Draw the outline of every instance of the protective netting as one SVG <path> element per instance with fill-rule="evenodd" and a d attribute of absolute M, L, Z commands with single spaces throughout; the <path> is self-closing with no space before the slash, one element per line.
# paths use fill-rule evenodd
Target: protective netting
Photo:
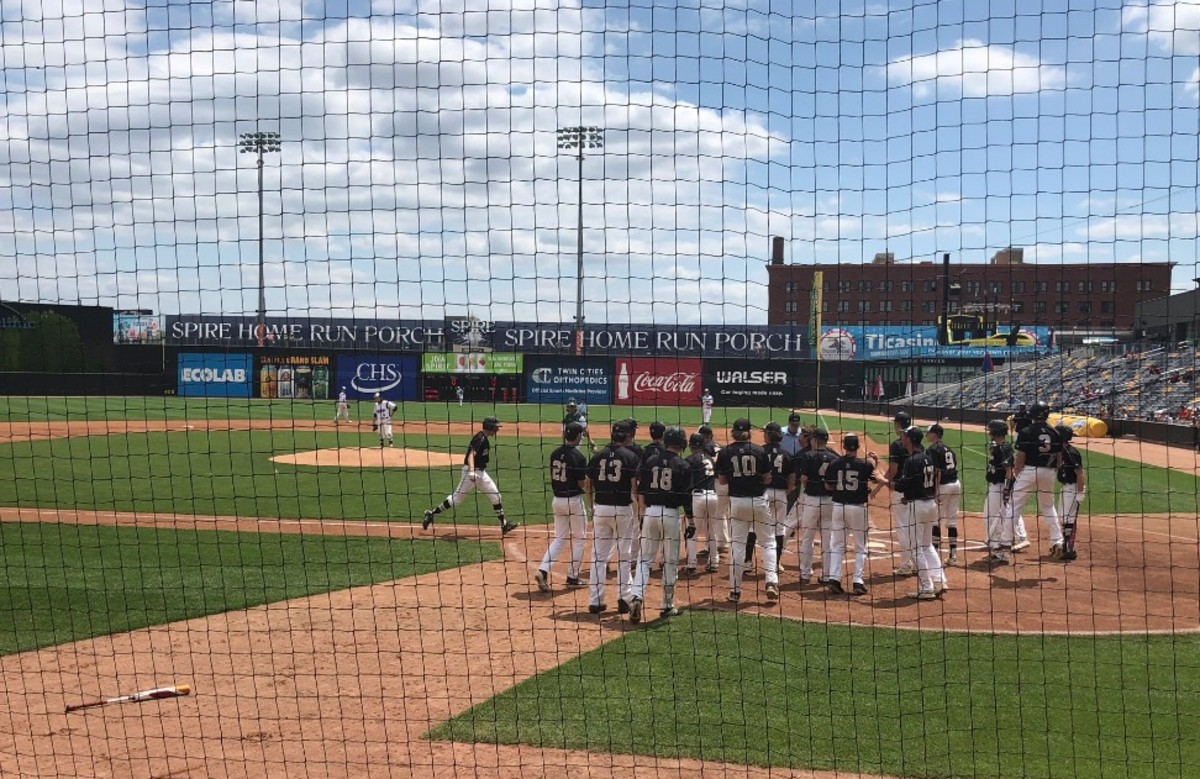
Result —
<path fill-rule="evenodd" d="M 928 2 L 351 2 L 0 0 L 0 776 L 589 776 L 1182 777 L 1200 774 L 1200 385 L 1197 381 L 1197 178 L 1200 173 L 1200 3 Z"/>

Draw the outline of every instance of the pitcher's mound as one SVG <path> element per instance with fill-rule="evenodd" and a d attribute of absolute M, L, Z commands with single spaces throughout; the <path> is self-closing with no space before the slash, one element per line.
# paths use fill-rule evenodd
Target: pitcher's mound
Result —
<path fill-rule="evenodd" d="M 426 468 L 460 464 L 462 458 L 444 453 L 415 449 L 392 447 L 345 447 L 341 448 L 314 450 L 272 457 L 272 461 L 286 464 L 327 467 L 364 468 L 396 467 L 401 468 Z"/>

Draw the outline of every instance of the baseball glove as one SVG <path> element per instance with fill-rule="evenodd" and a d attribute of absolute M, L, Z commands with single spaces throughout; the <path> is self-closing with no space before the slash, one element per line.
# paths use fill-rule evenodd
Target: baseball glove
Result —
<path fill-rule="evenodd" d="M 696 526 L 693 524 L 689 524 L 686 528 L 684 532 L 684 536 L 685 540 L 689 540 L 693 538 L 696 534 Z"/>

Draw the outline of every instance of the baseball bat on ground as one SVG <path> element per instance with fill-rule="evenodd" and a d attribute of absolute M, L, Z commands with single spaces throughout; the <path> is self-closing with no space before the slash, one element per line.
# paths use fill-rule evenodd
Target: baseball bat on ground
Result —
<path fill-rule="evenodd" d="M 191 691 L 190 685 L 183 684 L 135 692 L 131 694 L 85 702 L 78 704 L 68 705 L 65 710 L 66 713 L 83 709 L 127 702 L 137 702 L 185 696 L 189 695 Z"/>

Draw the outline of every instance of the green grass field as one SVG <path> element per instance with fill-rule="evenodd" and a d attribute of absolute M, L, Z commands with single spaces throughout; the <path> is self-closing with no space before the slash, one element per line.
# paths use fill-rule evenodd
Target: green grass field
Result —
<path fill-rule="evenodd" d="M 794 768 L 808 768 L 914 777 L 1184 777 L 1200 763 L 1200 637 L 1067 638 L 914 632 L 800 623 L 726 613 L 694 612 L 642 629 L 525 682 L 434 729 L 429 738 L 518 744 Z"/>

